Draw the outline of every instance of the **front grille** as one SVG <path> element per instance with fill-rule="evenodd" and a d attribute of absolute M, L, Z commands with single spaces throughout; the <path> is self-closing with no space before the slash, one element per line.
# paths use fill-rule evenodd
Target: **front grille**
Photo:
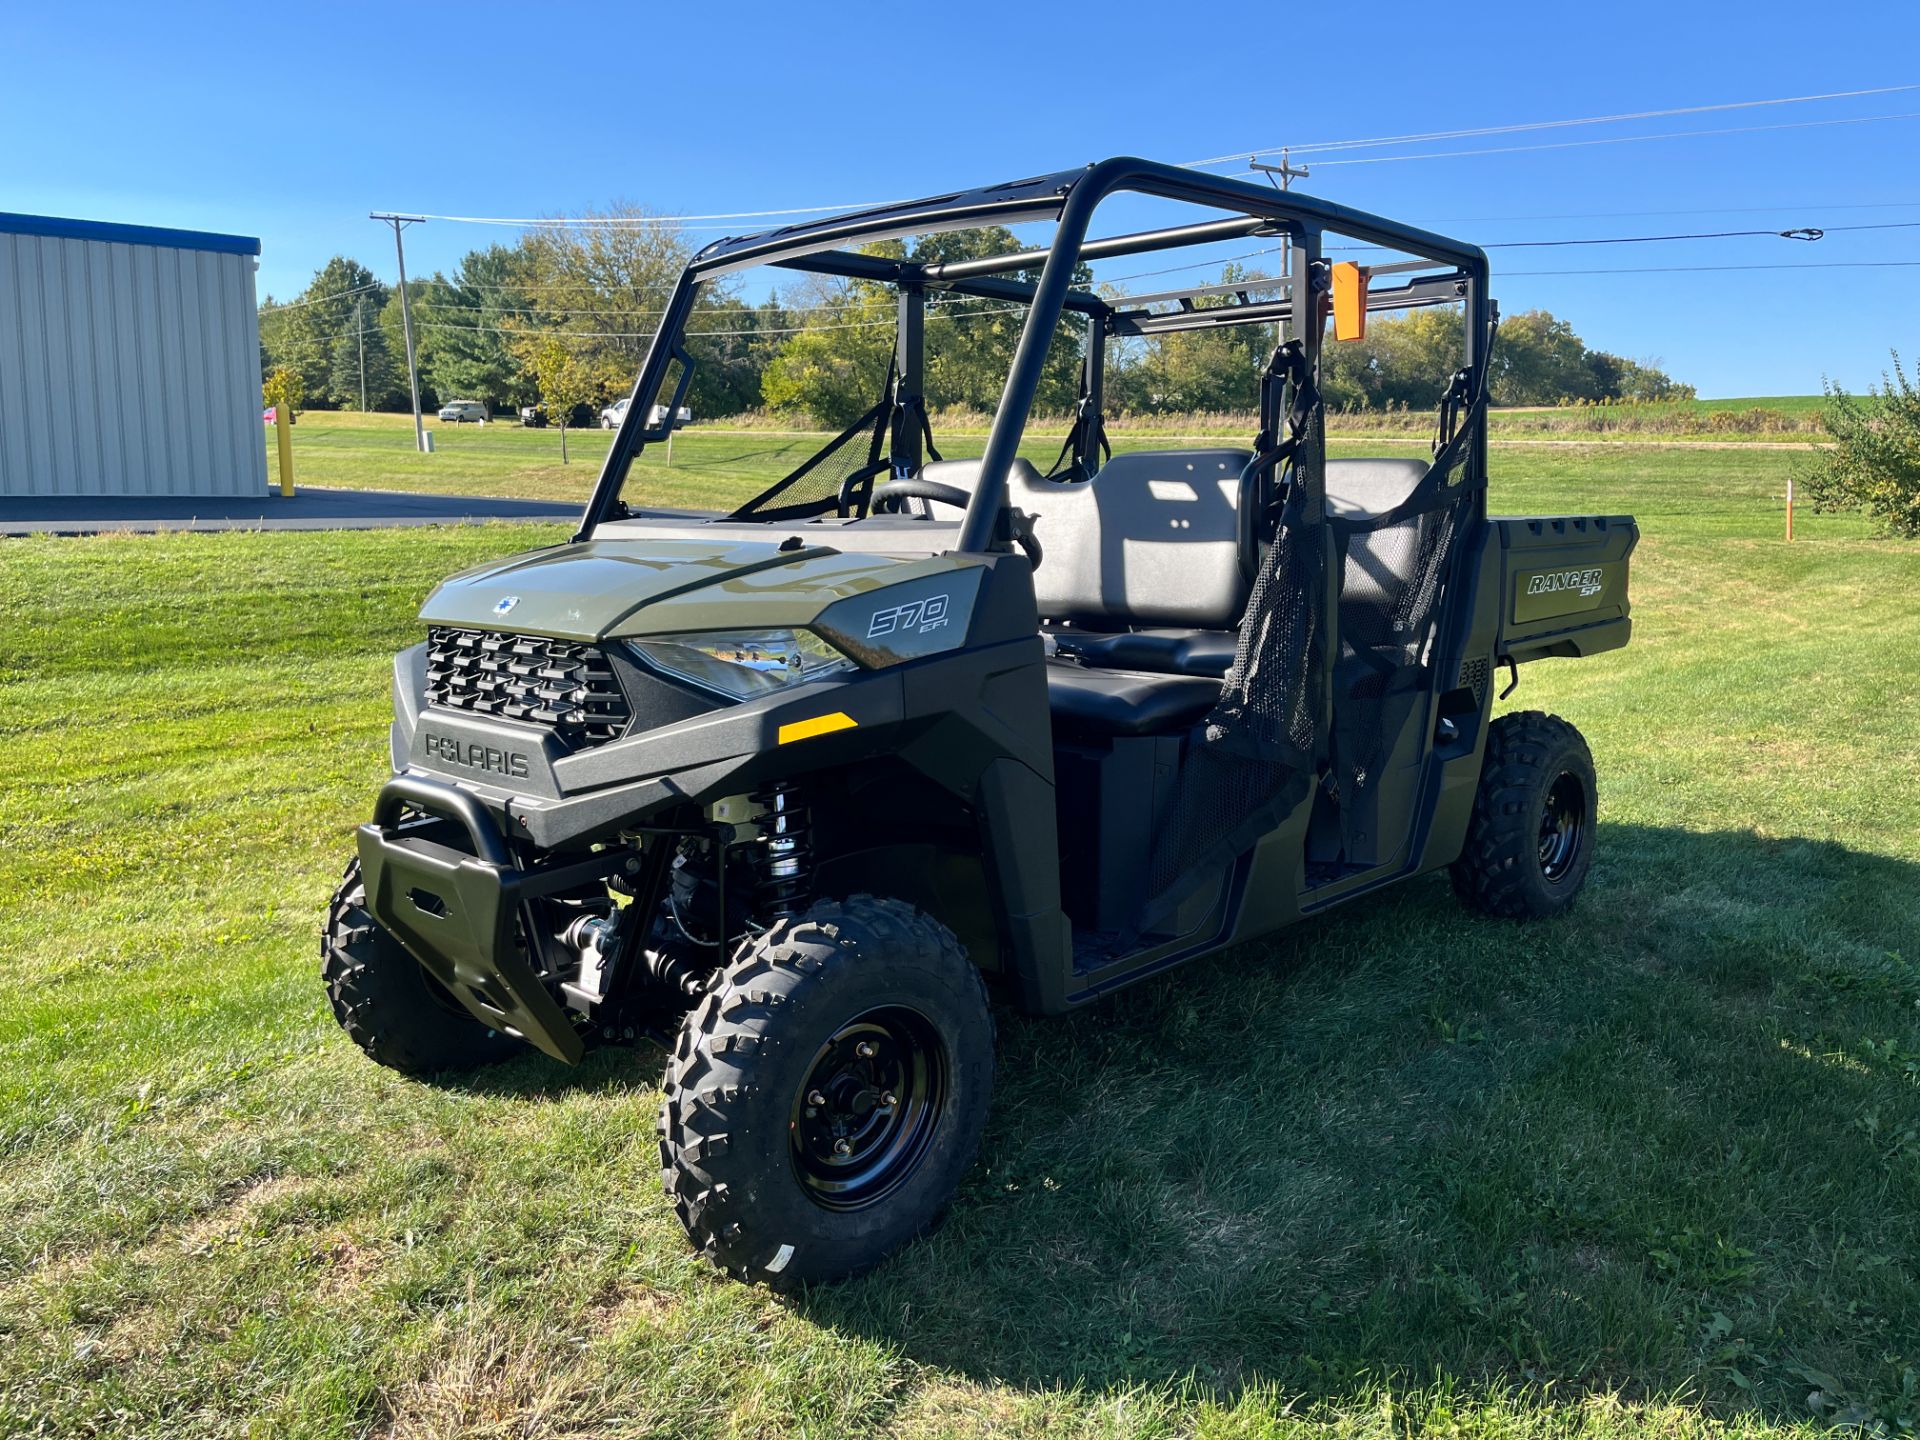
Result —
<path fill-rule="evenodd" d="M 607 657 L 598 647 L 574 641 L 436 626 L 429 629 L 426 703 L 451 710 L 542 725 L 552 729 L 569 748 L 591 747 L 619 737 L 632 716 Z"/>

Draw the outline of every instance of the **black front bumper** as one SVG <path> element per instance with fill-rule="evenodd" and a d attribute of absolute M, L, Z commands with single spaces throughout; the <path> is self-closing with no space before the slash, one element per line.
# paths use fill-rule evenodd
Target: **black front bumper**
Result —
<path fill-rule="evenodd" d="M 371 823 L 359 827 L 357 842 L 369 911 L 470 1013 L 488 1025 L 520 1036 L 555 1058 L 576 1063 L 585 1051 L 576 1026 L 537 973 L 529 947 L 542 942 L 534 926 L 525 923 L 528 902 L 612 875 L 620 860 L 613 851 L 531 868 L 518 867 L 491 813 L 471 793 L 447 783 L 411 774 L 395 776 L 382 788 Z M 407 806 L 424 813 L 429 820 L 401 824 Z M 463 833 L 469 849 L 447 843 Z"/>

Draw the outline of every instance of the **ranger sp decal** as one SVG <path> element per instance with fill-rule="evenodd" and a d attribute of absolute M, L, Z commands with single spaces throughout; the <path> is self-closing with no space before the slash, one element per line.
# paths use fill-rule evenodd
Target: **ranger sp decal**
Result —
<path fill-rule="evenodd" d="M 1600 593 L 1603 588 L 1603 571 L 1597 568 L 1537 573 L 1530 578 L 1526 592 L 1529 596 L 1576 590 L 1582 598 L 1590 598 Z"/>

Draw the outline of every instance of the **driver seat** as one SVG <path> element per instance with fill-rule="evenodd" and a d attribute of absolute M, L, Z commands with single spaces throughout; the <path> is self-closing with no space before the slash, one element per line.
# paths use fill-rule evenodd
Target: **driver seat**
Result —
<path fill-rule="evenodd" d="M 1024 458 L 1010 466 L 1008 503 L 1031 519 L 1044 556 L 1033 577 L 1042 624 L 1085 663 L 1143 671 L 1220 677 L 1229 666 L 1254 573 L 1240 517 L 1242 478 L 1253 452 L 1223 447 L 1117 454 L 1087 481 L 1048 481 Z M 978 480 L 978 459 L 927 463 L 919 477 L 971 493 Z"/>
<path fill-rule="evenodd" d="M 1240 449 L 1207 449 L 1119 454 L 1084 482 L 1047 481 L 1026 460 L 1016 460 L 1009 472 L 1009 505 L 1029 517 L 1043 556 L 1033 575 L 1037 608 L 1061 658 L 1048 663 L 1049 699 L 1057 730 L 1086 738 L 1178 733 L 1193 724 L 1216 703 L 1237 642 L 1237 628 L 1251 589 L 1240 516 L 1242 477 L 1253 454 Z M 970 492 L 978 480 L 978 460 L 928 463 L 919 477 Z"/>

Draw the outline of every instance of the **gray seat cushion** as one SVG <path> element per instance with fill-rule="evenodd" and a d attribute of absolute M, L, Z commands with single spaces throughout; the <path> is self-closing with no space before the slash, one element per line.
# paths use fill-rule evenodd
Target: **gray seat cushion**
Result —
<path fill-rule="evenodd" d="M 1057 731 L 1092 736 L 1129 736 L 1176 733 L 1198 722 L 1218 702 L 1222 684 L 1211 678 L 1086 669 L 1068 663 L 1050 662 L 1047 666 L 1049 704 Z"/>
<path fill-rule="evenodd" d="M 1089 665 L 1162 674 L 1224 677 L 1235 659 L 1238 636 L 1236 631 L 1164 629 L 1151 629 L 1115 633 L 1055 632 L 1058 647 Z"/>

